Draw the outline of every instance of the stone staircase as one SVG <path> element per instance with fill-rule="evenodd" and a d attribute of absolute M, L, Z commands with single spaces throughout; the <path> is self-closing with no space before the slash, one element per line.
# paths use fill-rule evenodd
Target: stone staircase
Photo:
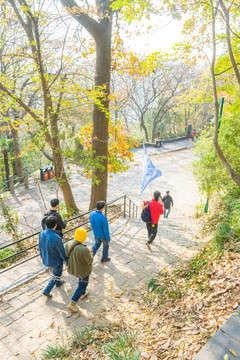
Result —
<path fill-rule="evenodd" d="M 60 289 L 54 288 L 52 292 L 54 297 L 48 301 L 42 296 L 42 292 L 51 274 L 42 265 L 39 259 L 30 261 L 3 274 L 1 284 L 2 298 L 0 304 L 0 347 L 1 359 L 39 359 L 42 348 L 58 339 L 61 333 L 65 336 L 72 333 L 76 327 L 81 327 L 92 323 L 101 324 L 110 324 L 114 315 L 115 297 L 127 298 L 132 290 L 147 286 L 148 281 L 156 276 L 159 271 L 170 264 L 177 264 L 191 257 L 202 246 L 194 230 L 190 230 L 189 222 L 193 221 L 180 216 L 170 219 L 160 219 L 159 226 L 159 233 L 154 241 L 150 252 L 145 244 L 147 233 L 145 224 L 139 219 L 130 218 L 120 218 L 110 224 L 111 242 L 109 253 L 111 259 L 110 263 L 100 264 L 101 248 L 94 258 L 93 271 L 90 277 L 89 289 L 90 293 L 89 297 L 79 304 L 80 314 L 69 314 L 65 307 L 77 286 L 77 278 L 68 275 L 65 268 L 64 275 L 66 282 Z M 92 246 L 93 238 L 90 231 L 87 243 Z M 104 309 L 112 309 L 105 314 Z M 10 287 L 11 291 L 6 291 Z"/>

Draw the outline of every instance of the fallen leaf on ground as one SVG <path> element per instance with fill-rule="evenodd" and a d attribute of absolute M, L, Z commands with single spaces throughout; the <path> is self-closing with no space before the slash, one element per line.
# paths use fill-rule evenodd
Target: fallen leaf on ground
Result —
<path fill-rule="evenodd" d="M 232 355 L 236 356 L 234 357 L 238 357 L 238 356 L 232 349 L 229 349 L 229 352 L 233 354 Z"/>

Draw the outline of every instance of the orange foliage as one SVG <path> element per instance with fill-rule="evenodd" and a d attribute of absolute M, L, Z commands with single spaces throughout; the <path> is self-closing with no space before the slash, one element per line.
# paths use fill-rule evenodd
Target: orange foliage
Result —
<path fill-rule="evenodd" d="M 133 152 L 131 151 L 135 146 L 139 146 L 139 143 L 134 139 L 128 136 L 127 132 L 118 119 L 114 123 L 111 119 L 109 122 L 109 128 L 108 151 L 108 173 L 114 173 L 126 171 L 129 167 L 128 162 L 133 161 Z M 90 155 L 92 146 L 92 124 L 88 123 L 86 126 L 82 127 L 79 136 L 80 141 L 83 146 L 84 152 Z M 88 176 L 90 175 L 88 171 Z"/>

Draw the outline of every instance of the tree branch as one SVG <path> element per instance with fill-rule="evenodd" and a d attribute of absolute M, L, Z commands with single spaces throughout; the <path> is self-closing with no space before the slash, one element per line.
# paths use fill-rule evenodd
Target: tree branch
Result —
<path fill-rule="evenodd" d="M 92 18 L 83 11 L 77 4 L 74 0 L 60 0 L 63 6 L 74 19 L 78 21 L 89 33 L 95 40 L 99 38 L 102 34 L 104 29 L 96 20 Z"/>

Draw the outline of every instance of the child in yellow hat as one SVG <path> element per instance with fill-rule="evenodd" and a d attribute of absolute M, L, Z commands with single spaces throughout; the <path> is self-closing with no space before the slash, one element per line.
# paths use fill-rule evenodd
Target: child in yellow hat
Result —
<path fill-rule="evenodd" d="M 73 275 L 79 278 L 78 283 L 78 287 L 72 297 L 71 302 L 66 308 L 75 313 L 77 310 L 76 304 L 79 299 L 81 300 L 85 298 L 88 294 L 86 291 L 89 281 L 89 276 L 92 272 L 93 254 L 92 248 L 87 246 L 83 244 L 87 237 L 87 231 L 82 228 L 78 228 L 75 232 L 74 239 L 65 244 L 65 253 L 68 258 L 68 272 Z"/>

